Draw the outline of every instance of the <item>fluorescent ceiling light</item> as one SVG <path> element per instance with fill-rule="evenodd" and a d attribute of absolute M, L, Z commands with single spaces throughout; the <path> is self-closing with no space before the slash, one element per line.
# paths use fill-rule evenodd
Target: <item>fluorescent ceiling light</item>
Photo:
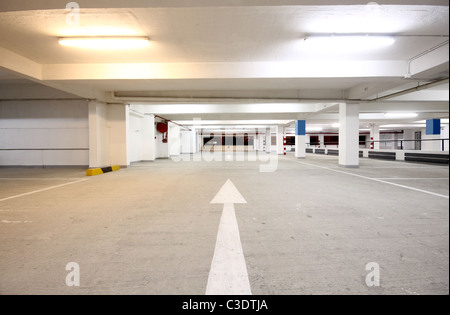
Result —
<path fill-rule="evenodd" d="M 319 132 L 323 130 L 323 128 L 321 127 L 306 127 L 306 131 L 313 132 Z"/>
<path fill-rule="evenodd" d="M 325 50 L 340 51 L 355 51 L 368 50 L 390 46 L 394 44 L 395 40 L 392 36 L 370 35 L 347 35 L 343 34 L 341 35 L 337 34 L 335 35 L 312 35 L 305 38 L 306 47 L 319 51 Z"/>
<path fill-rule="evenodd" d="M 405 113 L 399 112 L 397 113 L 387 113 L 383 116 L 385 116 L 385 118 L 392 118 L 396 119 L 405 118 L 414 118 L 418 116 L 418 114 L 416 113 Z"/>
<path fill-rule="evenodd" d="M 97 50 L 125 50 L 134 49 L 145 48 L 150 46 L 149 37 L 68 37 L 59 39 L 59 44 L 63 46 Z"/>
<path fill-rule="evenodd" d="M 426 126 L 426 124 L 389 124 L 387 125 L 382 125 L 379 127 L 386 128 L 425 128 Z"/>
<path fill-rule="evenodd" d="M 449 124 L 449 119 L 440 119 L 442 125 L 443 124 Z M 413 122 L 415 123 L 420 124 L 426 124 L 427 120 L 422 120 L 418 121 Z"/>

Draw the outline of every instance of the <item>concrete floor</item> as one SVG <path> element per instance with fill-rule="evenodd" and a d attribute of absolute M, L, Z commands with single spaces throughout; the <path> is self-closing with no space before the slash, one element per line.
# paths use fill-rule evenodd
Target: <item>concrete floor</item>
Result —
<path fill-rule="evenodd" d="M 248 202 L 235 207 L 252 293 L 264 295 L 281 294 L 449 294 L 449 166 L 440 166 L 362 159 L 360 169 L 347 169 L 338 167 L 337 157 L 308 155 L 306 160 L 296 160 L 291 154 L 280 158 L 276 172 L 259 173 L 260 162 L 176 162 L 169 160 L 135 164 L 127 169 L 90 178 L 85 177 L 85 169 L 0 168 L 0 294 L 205 294 L 223 205 L 210 203 L 223 184 L 230 179 Z M 368 262 L 377 262 L 381 269 L 381 287 L 368 287 L 365 283 Z M 81 267 L 81 286 L 66 287 L 66 265 L 76 261 Z"/>

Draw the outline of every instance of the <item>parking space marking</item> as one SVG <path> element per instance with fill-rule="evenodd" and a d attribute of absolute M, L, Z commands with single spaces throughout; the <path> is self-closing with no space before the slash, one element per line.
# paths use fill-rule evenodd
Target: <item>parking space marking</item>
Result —
<path fill-rule="evenodd" d="M 88 179 L 82 179 L 68 183 L 57 185 L 42 189 L 33 191 L 30 192 L 17 195 L 8 197 L 6 198 L 0 199 L 0 203 L 1 202 L 17 198 L 30 195 L 33 194 L 49 190 L 65 186 L 74 184 L 85 181 L 90 180 Z"/>
<path fill-rule="evenodd" d="M 348 175 L 365 179 L 390 185 L 419 192 L 439 197 L 447 199 L 449 199 L 449 196 L 444 195 L 424 190 L 408 186 L 390 182 L 383 180 L 369 177 L 340 170 L 308 163 L 293 160 L 296 162 L 300 164 L 319 168 L 324 169 L 331 171 Z"/>
<path fill-rule="evenodd" d="M 373 179 L 382 180 L 447 180 L 448 182 L 449 178 L 375 178 Z"/>
<path fill-rule="evenodd" d="M 58 181 L 73 181 L 81 179 L 79 178 L 14 178 L 11 177 L 7 178 L 0 178 L 0 181 L 53 181 L 51 180 Z"/>

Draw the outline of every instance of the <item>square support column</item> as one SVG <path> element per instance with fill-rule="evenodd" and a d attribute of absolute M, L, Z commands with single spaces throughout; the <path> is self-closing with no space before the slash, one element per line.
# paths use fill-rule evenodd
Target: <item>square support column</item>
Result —
<path fill-rule="evenodd" d="M 90 101 L 88 107 L 89 105 L 89 167 L 102 167 L 106 166 L 109 162 L 108 157 L 109 137 L 108 139 L 107 118 L 107 108 L 106 104 L 94 101 Z"/>
<path fill-rule="evenodd" d="M 270 128 L 266 128 L 266 136 L 265 134 L 266 142 L 266 153 L 271 153 L 272 140 L 271 137 L 271 128 L 269 127 Z"/>
<path fill-rule="evenodd" d="M 428 141 L 422 141 L 422 150 L 425 151 L 441 151 L 442 149 L 442 141 L 440 141 L 441 137 L 441 123 L 440 119 L 431 119 L 426 121 L 426 134 L 423 138 L 423 139 Z"/>
<path fill-rule="evenodd" d="M 325 144 L 325 135 L 323 134 L 319 134 L 319 146 L 317 147 L 321 148 L 325 148 L 326 147 Z"/>
<path fill-rule="evenodd" d="M 295 157 L 301 159 L 307 158 L 306 157 L 306 121 L 302 120 L 298 121 L 296 121 L 295 128 Z"/>
<path fill-rule="evenodd" d="M 370 140 L 371 140 L 369 149 L 370 148 L 371 149 L 379 150 L 380 148 L 380 142 L 377 141 L 380 141 L 380 129 L 379 125 L 375 124 L 371 124 L 370 127 Z"/>
<path fill-rule="evenodd" d="M 441 139 L 449 139 L 449 125 L 443 125 L 445 126 L 441 126 Z M 443 140 L 444 145 L 443 149 L 445 150 L 443 151 L 449 151 L 449 140 L 445 140 L 444 142 Z"/>
<path fill-rule="evenodd" d="M 107 104 L 95 101 L 89 101 L 89 167 L 102 167 L 114 165 L 119 165 L 125 167 L 129 165 L 128 150 L 129 137 L 128 128 L 129 120 L 128 107 L 124 104 Z"/>
<path fill-rule="evenodd" d="M 285 148 L 284 142 L 285 132 L 285 128 L 281 126 L 277 126 L 277 154 L 279 155 L 283 155 L 284 153 L 284 146 Z"/>
<path fill-rule="evenodd" d="M 339 141 L 339 165 L 343 167 L 352 168 L 359 168 L 359 104 L 351 104 L 341 103 L 339 113 L 340 118 Z"/>

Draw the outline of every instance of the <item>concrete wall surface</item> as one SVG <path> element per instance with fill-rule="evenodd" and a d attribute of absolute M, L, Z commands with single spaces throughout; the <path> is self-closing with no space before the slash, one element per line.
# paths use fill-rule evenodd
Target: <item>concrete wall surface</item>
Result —
<path fill-rule="evenodd" d="M 14 101 L 0 102 L 0 166 L 45 166 L 70 165 L 85 166 L 89 164 L 89 135 L 88 102 L 81 100 L 56 100 L 34 101 Z"/>

